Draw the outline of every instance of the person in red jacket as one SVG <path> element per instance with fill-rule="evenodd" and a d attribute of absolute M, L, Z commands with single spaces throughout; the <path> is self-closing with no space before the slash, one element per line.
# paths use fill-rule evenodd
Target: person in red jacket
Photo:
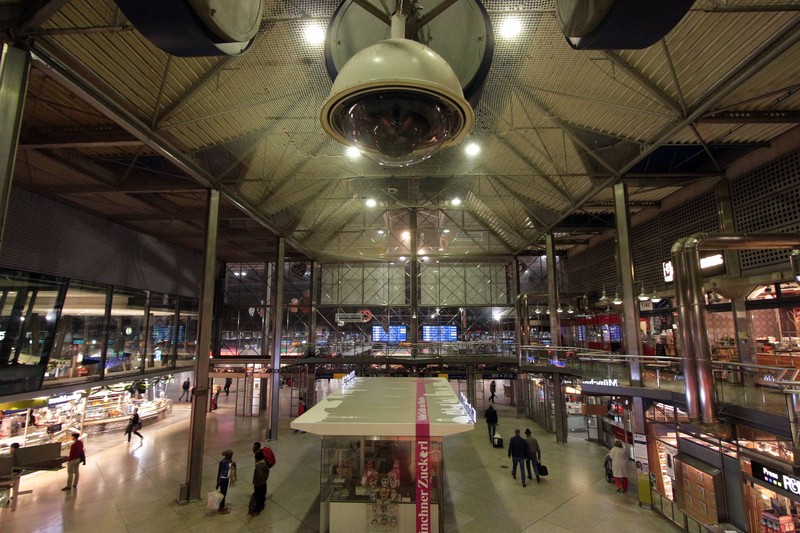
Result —
<path fill-rule="evenodd" d="M 70 447 L 68 458 L 67 467 L 68 476 L 67 479 L 67 485 L 61 491 L 66 491 L 77 487 L 79 476 L 79 465 L 82 461 L 85 465 L 85 455 L 83 442 L 79 440 L 80 434 L 78 433 L 72 433 L 73 442 Z"/>

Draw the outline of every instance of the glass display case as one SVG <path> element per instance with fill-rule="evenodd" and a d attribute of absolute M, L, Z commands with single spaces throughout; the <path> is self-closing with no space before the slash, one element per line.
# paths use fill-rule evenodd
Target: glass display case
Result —
<path fill-rule="evenodd" d="M 417 479 L 414 457 L 415 439 L 408 437 L 323 437 L 321 455 L 321 497 L 324 512 L 328 515 L 331 532 L 342 531 L 388 532 L 414 530 L 416 507 L 416 495 L 415 486 Z M 427 469 L 424 481 L 430 488 L 430 517 L 438 522 L 438 506 L 440 499 L 440 484 L 442 449 L 442 438 L 430 438 L 427 456 Z M 438 530 L 438 526 L 430 530 Z"/>

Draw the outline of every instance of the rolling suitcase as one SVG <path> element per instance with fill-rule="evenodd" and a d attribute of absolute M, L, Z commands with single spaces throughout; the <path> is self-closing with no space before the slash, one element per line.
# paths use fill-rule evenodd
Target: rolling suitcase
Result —
<path fill-rule="evenodd" d="M 502 448 L 504 447 L 503 443 L 503 439 L 499 434 L 495 434 L 493 438 L 493 447 L 498 448 Z"/>

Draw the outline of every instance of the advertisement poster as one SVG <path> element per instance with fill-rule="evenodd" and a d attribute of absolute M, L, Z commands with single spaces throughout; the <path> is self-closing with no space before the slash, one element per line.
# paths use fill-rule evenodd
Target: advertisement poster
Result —
<path fill-rule="evenodd" d="M 634 457 L 638 475 L 639 474 L 647 474 L 649 471 L 646 434 L 634 433 Z"/>

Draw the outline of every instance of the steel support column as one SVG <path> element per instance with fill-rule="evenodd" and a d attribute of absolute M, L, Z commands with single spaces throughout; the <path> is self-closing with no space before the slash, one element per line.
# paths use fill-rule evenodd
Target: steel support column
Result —
<path fill-rule="evenodd" d="M 527 329 L 529 321 L 527 315 L 527 307 L 524 308 L 524 316 L 523 313 L 522 301 L 519 297 L 520 277 L 520 269 L 519 260 L 516 256 L 512 262 L 512 273 L 511 280 L 512 300 L 515 304 L 514 325 L 516 354 L 519 366 L 523 364 L 523 353 L 522 348 L 523 328 Z"/>
<path fill-rule="evenodd" d="M 546 251 L 547 273 L 548 296 L 549 300 L 548 305 L 550 321 L 551 346 L 561 346 L 560 323 L 560 317 L 557 311 L 559 304 L 559 298 L 557 268 L 555 244 L 555 239 L 553 233 L 547 233 L 545 243 Z M 554 357 L 558 359 L 558 353 L 556 350 Z"/>
<path fill-rule="evenodd" d="M 220 193 L 216 190 L 209 190 L 208 197 L 206 235 L 203 278 L 199 311 L 199 327 L 194 382 L 194 392 L 191 399 L 192 405 L 189 434 L 188 458 L 186 486 L 181 488 L 180 501 L 200 500 L 203 464 L 205 428 L 209 396 L 209 374 L 212 324 L 212 313 L 214 301 L 217 261 L 217 241 Z"/>
<path fill-rule="evenodd" d="M 30 53 L 7 44 L 3 45 L 0 61 L 0 234 L 0 244 L 2 242 L 8 205 L 13 177 L 15 161 L 30 66 Z"/>
<path fill-rule="evenodd" d="M 630 219 L 628 209 L 628 198 L 627 187 L 624 182 L 620 181 L 614 184 L 614 197 L 617 240 L 617 257 L 623 303 L 622 321 L 625 352 L 630 355 L 641 355 L 641 336 L 639 332 L 639 316 L 638 301 L 634 287 L 635 276 L 630 243 Z M 641 374 L 640 361 L 630 361 L 630 378 L 632 386 L 641 386 Z"/>
<path fill-rule="evenodd" d="M 272 369 L 269 435 L 269 440 L 276 440 L 278 436 L 280 379 L 280 367 L 283 313 L 285 256 L 285 239 L 281 236 L 278 241 L 278 247 L 275 261 L 274 278 L 273 282 L 274 290 L 272 302 L 272 335 L 273 345 L 271 365 Z"/>
<path fill-rule="evenodd" d="M 751 290 L 748 288 L 743 290 L 726 291 L 725 296 L 730 297 L 733 314 L 734 333 L 738 362 L 754 364 L 756 361 L 754 344 L 749 334 L 750 324 L 745 306 L 745 299 Z M 726 233 L 735 233 L 735 225 L 733 215 L 733 208 L 730 193 L 730 181 L 722 180 L 717 185 L 717 195 L 721 224 L 721 232 Z M 742 277 L 739 259 L 739 251 L 734 249 L 725 249 L 723 253 L 728 278 L 738 279 Z M 733 358 L 732 363 L 737 361 Z"/>
<path fill-rule="evenodd" d="M 568 434 L 568 425 L 566 403 L 566 397 L 562 380 L 562 375 L 558 373 L 552 373 L 553 396 L 556 442 L 561 443 L 566 443 Z"/>
<path fill-rule="evenodd" d="M 412 358 L 416 358 L 418 354 L 419 333 L 418 330 L 418 295 L 419 273 L 417 211 L 416 209 L 411 209 L 409 214 L 410 226 L 410 281 L 409 285 L 410 293 L 411 323 L 410 331 L 411 353 Z"/>
<path fill-rule="evenodd" d="M 307 355 L 312 356 L 316 356 L 316 335 L 317 313 L 318 297 L 320 278 L 320 264 L 313 260 L 310 265 L 311 273 L 310 301 L 309 304 L 309 324 L 308 347 Z"/>

